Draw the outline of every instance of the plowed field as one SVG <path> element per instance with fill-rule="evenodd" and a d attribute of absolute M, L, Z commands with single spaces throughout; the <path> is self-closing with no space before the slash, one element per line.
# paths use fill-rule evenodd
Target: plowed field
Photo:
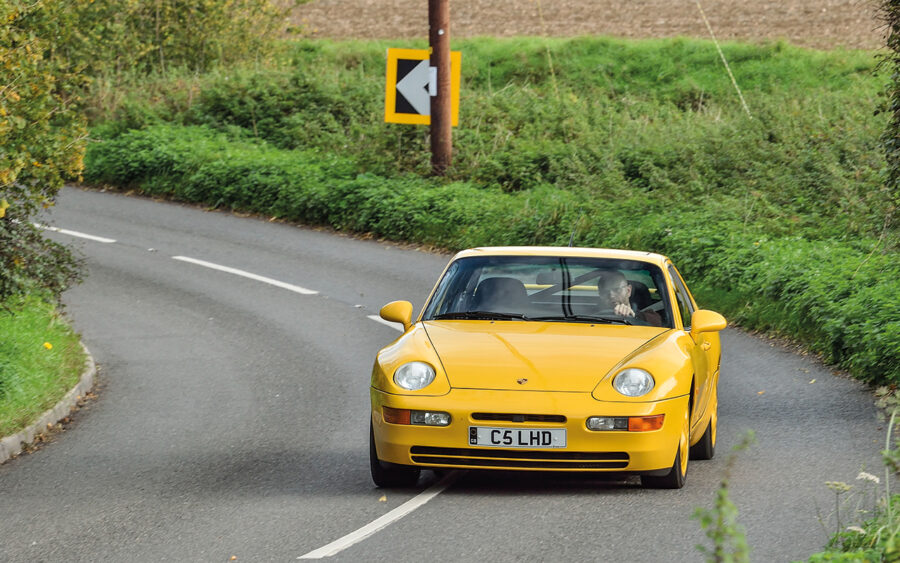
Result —
<path fill-rule="evenodd" d="M 557 36 L 600 35 L 635 38 L 682 36 L 708 38 L 709 34 L 696 1 L 690 0 L 450 0 L 452 37 L 535 35 Z M 718 38 L 757 41 L 784 39 L 796 45 L 827 49 L 838 47 L 875 48 L 883 46 L 883 25 L 876 18 L 876 0 L 701 0 L 700 4 Z M 314 0 L 295 9 L 293 22 L 303 26 L 305 36 L 337 38 L 427 38 L 427 0 Z"/>

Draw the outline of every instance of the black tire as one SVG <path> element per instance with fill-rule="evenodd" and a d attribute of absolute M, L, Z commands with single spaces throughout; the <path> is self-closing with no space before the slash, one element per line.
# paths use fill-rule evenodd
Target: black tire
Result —
<path fill-rule="evenodd" d="M 369 452 L 371 476 L 375 485 L 381 488 L 406 487 L 413 487 L 417 482 L 420 475 L 420 469 L 414 467 L 410 467 L 393 464 L 388 464 L 381 462 L 378 458 L 374 438 L 374 432 L 370 421 L 370 448 Z"/>
<path fill-rule="evenodd" d="M 715 445 L 713 437 L 715 419 L 711 418 L 706 430 L 700 440 L 690 448 L 690 460 L 709 460 L 713 458 L 715 453 Z"/>
<path fill-rule="evenodd" d="M 657 476 L 645 475 L 641 476 L 641 485 L 646 488 L 663 489 L 679 489 L 684 486 L 686 474 L 686 469 L 682 473 L 681 464 L 681 454 L 680 449 L 677 451 L 673 466 L 668 473 L 662 476 Z"/>

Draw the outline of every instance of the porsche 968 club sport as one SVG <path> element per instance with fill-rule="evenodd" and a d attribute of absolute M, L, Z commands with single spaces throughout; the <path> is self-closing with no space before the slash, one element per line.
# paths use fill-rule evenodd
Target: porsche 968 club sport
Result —
<path fill-rule="evenodd" d="M 452 258 L 415 320 L 412 303 L 397 300 L 381 308 L 381 318 L 403 325 L 403 335 L 377 353 L 371 380 L 370 464 L 373 481 L 382 488 L 415 484 L 422 469 L 450 468 L 611 473 L 638 475 L 644 487 L 682 488 L 691 459 L 711 459 L 715 452 L 721 331 L 727 323 L 719 313 L 698 308 L 676 267 L 663 255 L 643 252 L 585 248 L 499 247 L 464 250 Z"/>

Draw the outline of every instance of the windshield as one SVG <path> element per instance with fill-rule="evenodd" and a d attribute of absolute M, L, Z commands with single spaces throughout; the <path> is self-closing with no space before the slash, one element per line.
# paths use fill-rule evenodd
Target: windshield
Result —
<path fill-rule="evenodd" d="M 423 320 L 471 319 L 577 322 L 599 322 L 672 328 L 672 315 L 662 271 L 653 264 L 632 260 L 538 256 L 491 256 L 462 258 L 451 264 L 425 309 Z"/>

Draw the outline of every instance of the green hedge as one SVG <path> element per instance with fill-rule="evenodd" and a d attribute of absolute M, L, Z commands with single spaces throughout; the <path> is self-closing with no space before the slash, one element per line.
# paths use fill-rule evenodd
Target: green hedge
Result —
<path fill-rule="evenodd" d="M 827 360 L 851 371 L 857 378 L 877 383 L 900 383 L 900 263 L 895 252 L 884 252 L 875 239 L 808 240 L 797 237 L 774 237 L 734 219 L 719 218 L 715 211 L 641 196 L 611 201 L 545 186 L 510 193 L 465 182 L 445 184 L 415 176 L 388 178 L 355 172 L 357 165 L 352 160 L 314 151 L 282 150 L 260 142 L 252 142 L 202 127 L 155 126 L 94 144 L 88 150 L 86 180 L 217 206 L 387 238 L 454 248 L 499 244 L 566 245 L 574 227 L 577 245 L 643 249 L 666 253 L 679 265 L 705 307 L 716 308 L 748 328 L 768 330 L 806 343 Z"/>

